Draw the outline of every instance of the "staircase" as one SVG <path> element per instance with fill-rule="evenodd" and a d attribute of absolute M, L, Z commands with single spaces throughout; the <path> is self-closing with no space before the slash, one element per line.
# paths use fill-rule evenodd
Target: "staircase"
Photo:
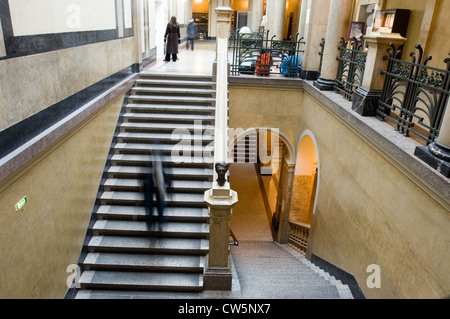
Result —
<path fill-rule="evenodd" d="M 215 87 L 210 76 L 143 72 L 132 89 L 120 117 L 108 159 L 85 243 L 85 256 L 80 265 L 82 270 L 76 298 L 92 298 L 111 295 L 140 293 L 145 292 L 164 297 L 164 293 L 197 293 L 203 291 L 203 274 L 205 257 L 208 252 L 209 218 L 203 195 L 206 190 L 211 188 L 213 175 L 212 164 L 214 117 Z M 143 178 L 149 170 L 148 163 L 152 163 L 151 150 L 159 150 L 166 173 L 172 181 L 173 192 L 165 212 L 169 221 L 149 230 L 145 221 L 145 210 L 143 204 L 143 195 L 140 191 Z M 174 149 L 180 151 L 173 154 Z"/>

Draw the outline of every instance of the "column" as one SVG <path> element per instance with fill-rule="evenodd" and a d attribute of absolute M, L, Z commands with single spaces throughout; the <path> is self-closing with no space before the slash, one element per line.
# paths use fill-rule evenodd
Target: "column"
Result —
<path fill-rule="evenodd" d="M 329 10 L 330 6 L 330 0 L 317 0 L 313 1 L 309 0 L 304 0 L 302 3 L 301 15 L 305 15 L 301 17 L 303 25 L 299 27 L 299 34 L 304 37 L 305 45 L 305 49 L 300 74 L 300 78 L 308 80 L 317 80 L 320 74 L 319 72 L 320 64 L 320 57 L 319 53 L 321 48 L 320 45 L 322 38 L 326 37 Z"/>
<path fill-rule="evenodd" d="M 281 244 L 287 244 L 289 240 L 289 222 L 290 200 L 292 196 L 293 181 L 293 177 L 295 172 L 295 163 L 291 163 L 285 160 L 282 166 L 283 170 L 282 175 L 282 179 L 280 180 L 279 191 L 282 195 L 280 199 L 280 204 L 278 208 L 280 212 L 276 212 L 278 217 L 278 228 L 277 241 Z"/>
<path fill-rule="evenodd" d="M 352 104 L 352 109 L 359 114 L 363 116 L 375 116 L 378 108 L 378 102 L 381 97 L 385 75 L 381 74 L 381 71 L 387 69 L 388 61 L 383 59 L 391 43 L 398 47 L 404 43 L 407 40 L 398 34 L 384 34 L 372 33 L 364 37 L 368 46 L 365 70 L 363 76 L 363 81 L 360 87 L 355 92 Z"/>
<path fill-rule="evenodd" d="M 249 13 L 248 27 L 250 28 L 252 32 L 257 32 L 262 21 L 263 11 L 263 0 L 249 0 L 248 11 L 252 13 Z"/>
<path fill-rule="evenodd" d="M 209 239 L 209 253 L 207 257 L 206 266 L 203 278 L 205 290 L 231 290 L 232 280 L 231 267 L 229 257 L 229 241 L 230 233 L 229 222 L 232 212 L 232 208 L 237 201 L 237 193 L 231 190 L 227 178 L 229 165 L 225 162 L 228 158 L 227 153 L 228 147 L 227 138 L 228 126 L 226 118 L 227 110 L 227 62 L 228 42 L 231 20 L 232 9 L 228 6 L 222 6 L 215 9 L 217 16 L 217 24 L 216 81 L 216 85 L 217 89 L 216 96 L 215 134 L 214 139 L 215 149 L 214 154 L 215 170 L 213 187 L 204 193 L 204 200 L 209 209 L 210 220 Z M 221 5 L 225 0 L 219 1 Z"/>
<path fill-rule="evenodd" d="M 350 19 L 352 10 L 353 0 L 331 0 L 328 17 L 328 21 L 325 42 L 325 46 L 322 65 L 321 74 L 318 80 L 314 82 L 314 86 L 322 90 L 333 90 L 338 67 L 338 62 L 336 58 L 338 54 L 338 47 L 341 35 L 347 38 Z"/>
<path fill-rule="evenodd" d="M 446 109 L 440 130 L 439 135 L 434 142 L 427 146 L 416 147 L 414 155 L 418 157 L 446 177 L 450 179 L 450 97 L 447 102 Z"/>
<path fill-rule="evenodd" d="M 285 17 L 286 1 L 284 0 L 267 0 L 266 13 L 267 22 L 265 31 L 270 30 L 269 34 L 269 38 L 275 35 L 275 40 L 283 40 L 284 28 Z"/>
<path fill-rule="evenodd" d="M 232 208 L 237 201 L 237 193 L 230 190 L 228 195 L 218 196 L 212 189 L 205 192 L 205 201 L 209 208 L 210 222 L 209 247 L 209 253 L 207 257 L 207 262 L 204 277 L 204 289 L 209 290 L 231 290 L 232 282 L 231 264 L 229 258 L 229 242 L 230 232 L 229 223 L 232 213 Z"/>

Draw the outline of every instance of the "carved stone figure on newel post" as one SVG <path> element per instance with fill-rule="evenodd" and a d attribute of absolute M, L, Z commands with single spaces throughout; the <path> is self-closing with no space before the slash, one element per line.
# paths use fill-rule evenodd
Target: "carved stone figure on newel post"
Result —
<path fill-rule="evenodd" d="M 215 169 L 217 173 L 218 177 L 217 180 L 216 180 L 219 186 L 224 186 L 226 182 L 226 174 L 229 168 L 229 164 L 225 162 L 217 162 L 215 165 Z"/>

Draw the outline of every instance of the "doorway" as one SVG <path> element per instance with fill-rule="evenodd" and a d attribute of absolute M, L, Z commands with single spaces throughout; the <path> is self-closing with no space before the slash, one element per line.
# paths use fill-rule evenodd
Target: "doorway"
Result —
<path fill-rule="evenodd" d="M 298 149 L 294 175 L 289 215 L 289 244 L 294 248 L 305 254 L 307 249 L 310 229 L 315 210 L 319 178 L 318 157 L 316 144 L 312 133 L 307 132 L 301 138 Z"/>

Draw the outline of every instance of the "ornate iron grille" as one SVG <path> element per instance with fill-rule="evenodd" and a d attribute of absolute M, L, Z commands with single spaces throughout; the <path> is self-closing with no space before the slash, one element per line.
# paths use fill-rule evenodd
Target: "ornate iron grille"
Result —
<path fill-rule="evenodd" d="M 345 41 L 342 35 L 339 47 L 340 55 L 336 58 L 339 61 L 337 75 L 335 81 L 334 91 L 339 93 L 340 92 L 344 94 L 344 98 L 351 101 L 356 90 L 356 89 L 360 87 L 362 83 L 367 55 L 367 52 L 363 51 L 364 47 L 362 43 L 355 40 L 351 43 L 351 48 L 347 48 L 348 41 Z"/>
<path fill-rule="evenodd" d="M 427 66 L 427 62 L 431 60 L 431 56 L 423 57 L 423 47 L 419 43 L 415 47 L 419 52 L 418 58 L 414 52 L 409 53 L 413 62 L 402 61 L 398 58 L 401 56 L 401 51 L 396 49 L 393 44 L 388 50 L 388 56 L 384 56 L 388 61 L 387 70 L 381 72 L 386 75 L 382 93 L 377 112 L 377 118 L 381 120 L 388 120 L 395 123 L 397 131 L 407 136 L 411 133 L 417 136 L 428 144 L 432 142 L 438 136 L 446 106 L 450 93 L 450 58 L 445 59 L 446 69 L 440 69 Z"/>
<path fill-rule="evenodd" d="M 269 31 L 250 34 L 241 34 L 239 29 L 231 33 L 229 44 L 229 48 L 232 52 L 231 70 L 230 71 L 232 75 L 249 74 L 260 76 L 268 76 L 271 74 L 282 74 L 288 77 L 297 77 L 304 52 L 304 45 L 303 38 L 299 38 L 299 34 L 296 35 L 295 39 L 291 38 L 285 41 L 275 40 L 275 35 L 269 38 Z"/>

